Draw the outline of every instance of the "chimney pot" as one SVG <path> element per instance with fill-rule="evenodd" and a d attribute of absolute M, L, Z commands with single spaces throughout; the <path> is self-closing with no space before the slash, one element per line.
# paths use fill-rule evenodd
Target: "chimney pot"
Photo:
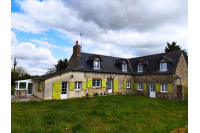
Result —
<path fill-rule="evenodd" d="M 73 56 L 79 56 L 80 57 L 81 56 L 81 52 L 80 51 L 81 47 L 82 46 L 78 45 L 78 41 L 76 41 L 76 45 L 74 46 L 73 47 Z"/>
<path fill-rule="evenodd" d="M 78 45 L 78 41 L 76 41 L 76 45 Z"/>

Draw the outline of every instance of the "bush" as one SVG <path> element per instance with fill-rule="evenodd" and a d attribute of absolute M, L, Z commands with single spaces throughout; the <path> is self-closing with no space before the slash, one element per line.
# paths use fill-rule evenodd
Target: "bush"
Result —
<path fill-rule="evenodd" d="M 89 94 L 87 92 L 86 97 L 89 97 Z"/>
<path fill-rule="evenodd" d="M 99 94 L 102 96 L 102 93 Z"/>

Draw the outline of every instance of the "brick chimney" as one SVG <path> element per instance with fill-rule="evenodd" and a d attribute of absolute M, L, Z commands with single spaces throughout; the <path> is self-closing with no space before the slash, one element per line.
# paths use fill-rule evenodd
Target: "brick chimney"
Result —
<path fill-rule="evenodd" d="M 73 48 L 73 56 L 81 56 L 81 52 L 80 51 L 81 47 L 82 46 L 78 45 L 78 41 L 76 41 L 76 44 Z"/>

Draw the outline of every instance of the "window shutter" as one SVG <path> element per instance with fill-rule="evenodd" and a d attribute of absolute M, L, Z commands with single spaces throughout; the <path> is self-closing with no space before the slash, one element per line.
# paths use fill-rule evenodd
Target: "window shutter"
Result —
<path fill-rule="evenodd" d="M 172 93 L 172 84 L 168 84 L 168 93 Z"/>
<path fill-rule="evenodd" d="M 133 88 L 133 81 L 131 81 L 131 88 Z"/>
<path fill-rule="evenodd" d="M 158 84 L 156 84 L 156 92 L 160 92 L 160 85 Z"/>
<path fill-rule="evenodd" d="M 102 79 L 102 87 L 106 87 L 106 79 Z"/>
<path fill-rule="evenodd" d="M 74 81 L 70 81 L 70 91 L 74 91 Z"/>
<path fill-rule="evenodd" d="M 137 90 L 137 83 L 134 83 L 134 90 Z"/>
<path fill-rule="evenodd" d="M 126 88 L 126 81 L 124 81 L 124 88 Z"/>
<path fill-rule="evenodd" d="M 143 90 L 146 91 L 146 83 L 143 83 Z"/>
<path fill-rule="evenodd" d="M 44 90 L 43 89 L 43 81 L 41 81 L 40 86 L 40 91 Z"/>
<path fill-rule="evenodd" d="M 86 81 L 82 81 L 83 89 L 84 90 L 86 90 Z"/>
<path fill-rule="evenodd" d="M 60 99 L 61 97 L 61 81 L 54 81 L 53 84 L 53 90 L 52 99 Z"/>
<path fill-rule="evenodd" d="M 87 88 L 92 88 L 92 79 L 87 79 Z"/>
<path fill-rule="evenodd" d="M 38 80 L 36 83 L 36 89 L 38 92 Z"/>
<path fill-rule="evenodd" d="M 118 80 L 113 80 L 114 84 L 114 93 L 118 92 Z"/>

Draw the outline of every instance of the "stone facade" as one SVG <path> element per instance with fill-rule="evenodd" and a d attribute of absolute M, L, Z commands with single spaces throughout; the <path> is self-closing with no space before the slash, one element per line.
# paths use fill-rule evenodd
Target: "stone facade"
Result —
<path fill-rule="evenodd" d="M 181 84 L 187 86 L 188 86 L 188 66 L 184 56 L 182 52 L 181 54 L 178 65 L 177 66 L 176 73 L 181 79 Z M 179 84 L 180 86 L 180 79 L 178 79 L 176 84 Z"/>
<path fill-rule="evenodd" d="M 88 78 L 93 79 L 104 79 L 108 80 L 109 79 L 114 80 L 118 80 L 118 93 L 123 94 L 130 93 L 134 93 L 133 88 L 125 89 L 124 87 L 124 83 L 125 79 L 127 81 L 134 81 L 132 75 L 118 74 L 102 73 L 85 72 L 84 71 L 84 76 L 87 80 Z M 95 95 L 93 94 L 98 93 L 99 96 L 102 92 L 102 95 L 104 95 L 104 93 L 108 94 L 108 88 L 104 88 L 100 87 L 102 88 L 87 88 L 85 92 L 85 94 L 88 94 L 90 96 Z M 108 86 L 108 84 L 106 85 Z"/>

